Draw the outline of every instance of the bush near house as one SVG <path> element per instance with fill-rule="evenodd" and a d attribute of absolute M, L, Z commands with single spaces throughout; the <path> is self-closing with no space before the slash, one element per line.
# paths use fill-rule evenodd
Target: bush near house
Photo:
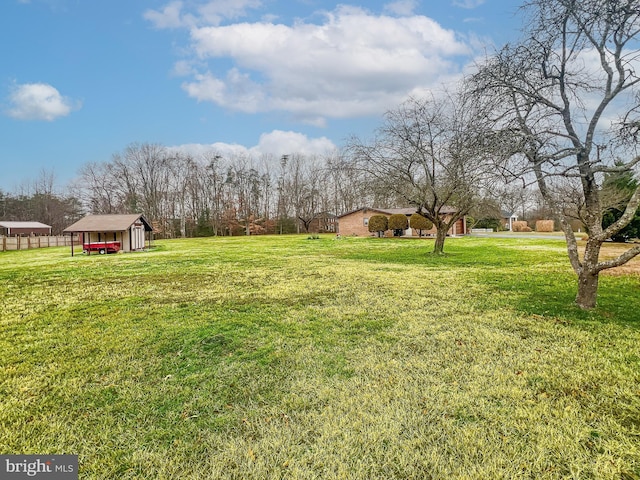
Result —
<path fill-rule="evenodd" d="M 420 236 L 422 236 L 422 230 L 431 230 L 433 227 L 433 223 L 425 217 L 419 213 L 415 213 L 411 215 L 409 220 L 409 224 L 413 229 L 418 230 Z"/>
<path fill-rule="evenodd" d="M 402 236 L 404 232 L 408 227 L 408 220 L 405 214 L 393 214 L 389 217 L 388 224 L 388 228 L 393 231 L 394 236 Z"/>
<path fill-rule="evenodd" d="M 370 217 L 368 224 L 368 230 L 373 233 L 376 232 L 378 233 L 378 236 L 382 236 L 387 229 L 388 231 L 388 220 L 386 216 L 382 215 L 374 215 Z"/>
<path fill-rule="evenodd" d="M 528 225 L 526 221 L 514 221 L 512 224 L 512 230 L 515 232 L 532 232 L 532 230 Z"/>
<path fill-rule="evenodd" d="M 535 231 L 538 232 L 553 232 L 554 230 L 554 221 L 552 220 L 537 220 L 535 226 Z"/>

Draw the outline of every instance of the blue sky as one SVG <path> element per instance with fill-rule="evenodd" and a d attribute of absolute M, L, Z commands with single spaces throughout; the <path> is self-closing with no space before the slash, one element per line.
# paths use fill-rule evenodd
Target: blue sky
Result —
<path fill-rule="evenodd" d="M 212 148 L 222 154 L 273 155 L 275 159 L 286 153 L 324 154 L 341 145 L 349 135 L 368 136 L 380 122 L 381 115 L 410 95 L 451 82 L 485 50 L 517 38 L 520 24 L 516 13 L 520 0 L 405 0 L 384 2 L 355 0 L 341 3 L 324 0 L 115 0 L 97 2 L 84 0 L 2 0 L 0 7 L 0 41 L 4 45 L 0 67 L 0 190 L 15 191 L 44 172 L 53 172 L 60 187 L 70 184 L 85 163 L 106 161 L 132 143 L 159 143 L 195 154 Z"/>

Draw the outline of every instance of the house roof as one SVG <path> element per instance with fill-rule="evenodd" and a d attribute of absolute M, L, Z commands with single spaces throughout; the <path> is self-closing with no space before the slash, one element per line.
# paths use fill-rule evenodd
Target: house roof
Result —
<path fill-rule="evenodd" d="M 397 208 L 385 209 L 381 209 L 381 211 L 390 214 L 398 214 L 411 215 L 417 212 L 417 210 L 414 206 L 410 208 Z"/>
<path fill-rule="evenodd" d="M 65 233 L 84 232 L 101 232 L 124 231 L 130 228 L 135 222 L 140 221 L 143 223 L 146 231 L 152 231 L 153 229 L 150 223 L 140 214 L 133 214 L 117 215 L 88 215 L 64 230 Z"/>
<path fill-rule="evenodd" d="M 399 213 L 400 210 L 411 210 L 411 213 L 415 213 L 416 209 L 384 209 L 367 207 L 363 207 L 350 211 L 338 216 L 337 218 L 341 218 L 347 216 L 356 212 L 362 211 L 366 212 L 368 211 L 380 213 L 387 214 Z"/>
<path fill-rule="evenodd" d="M 359 211 L 369 211 L 381 213 L 390 215 L 394 214 L 398 214 L 411 215 L 417 212 L 417 210 L 415 207 L 405 208 L 367 208 L 365 207 L 356 209 L 338 216 L 338 218 L 341 218 Z M 456 208 L 444 206 L 440 210 L 440 214 L 447 214 L 456 212 Z"/>
<path fill-rule="evenodd" d="M 40 222 L 14 221 L 0 221 L 0 227 L 9 228 L 24 228 L 28 229 L 41 228 L 46 228 L 51 229 L 52 227 L 48 225 L 44 224 Z"/>

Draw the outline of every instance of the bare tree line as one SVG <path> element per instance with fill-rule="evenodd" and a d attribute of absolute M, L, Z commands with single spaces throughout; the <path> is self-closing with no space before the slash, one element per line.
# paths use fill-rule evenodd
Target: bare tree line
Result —
<path fill-rule="evenodd" d="M 333 215 L 356 209 L 373 198 L 363 176 L 354 169 L 338 152 L 325 156 L 308 156 L 294 153 L 284 155 L 279 159 L 267 156 L 256 159 L 247 155 L 224 157 L 214 151 L 197 156 L 182 153 L 157 144 L 130 144 L 123 152 L 115 154 L 109 162 L 89 163 L 82 167 L 76 185 L 79 197 L 92 214 L 123 213 L 143 213 L 154 223 L 159 234 L 168 237 L 183 236 L 279 233 L 297 233 L 309 231 L 313 222 L 326 214 Z"/>
<path fill-rule="evenodd" d="M 53 171 L 42 170 L 33 181 L 23 183 L 11 194 L 0 191 L 0 220 L 13 221 L 37 221 L 51 226 L 53 234 L 60 234 L 65 227 L 81 218 L 83 214 L 83 208 L 78 198 L 71 194 L 67 195 L 61 194 L 56 187 L 55 175 Z"/>

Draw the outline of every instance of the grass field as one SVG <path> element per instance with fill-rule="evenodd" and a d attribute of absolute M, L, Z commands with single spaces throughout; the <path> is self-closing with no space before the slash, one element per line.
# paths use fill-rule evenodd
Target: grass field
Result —
<path fill-rule="evenodd" d="M 71 257 L 67 248 L 0 253 L 0 452 L 4 454 L 78 453 L 81 478 L 387 479 L 640 478 L 640 274 L 602 277 L 598 309 L 586 313 L 572 306 L 576 286 L 562 240 L 448 238 L 445 256 L 432 256 L 430 240 L 283 237 L 211 238 L 159 242 L 147 253 Z"/>

